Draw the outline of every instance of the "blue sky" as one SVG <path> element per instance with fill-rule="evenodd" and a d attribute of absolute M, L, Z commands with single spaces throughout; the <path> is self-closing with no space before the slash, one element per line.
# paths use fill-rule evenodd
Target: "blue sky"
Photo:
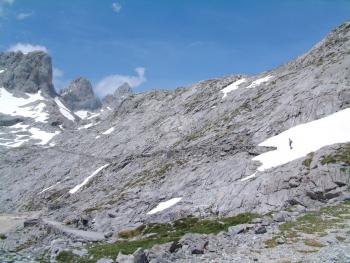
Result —
<path fill-rule="evenodd" d="M 308 50 L 331 30 L 350 18 L 350 0 L 121 0 L 0 0 L 0 50 L 5 51 L 19 43 L 45 47 L 52 56 L 56 74 L 55 82 L 59 88 L 78 76 L 85 76 L 91 80 L 101 96 L 112 91 L 120 81 L 130 81 L 137 92 L 155 88 L 174 88 L 210 78 L 237 73 L 252 74 L 273 68 L 292 59 Z"/>

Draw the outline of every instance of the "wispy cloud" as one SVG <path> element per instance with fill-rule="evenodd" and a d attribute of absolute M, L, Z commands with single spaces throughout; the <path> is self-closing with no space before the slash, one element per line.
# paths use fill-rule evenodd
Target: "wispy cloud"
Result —
<path fill-rule="evenodd" d="M 20 51 L 24 54 L 28 54 L 29 52 L 38 51 L 42 51 L 48 53 L 49 53 L 47 48 L 44 46 L 38 45 L 34 45 L 27 43 L 18 43 L 13 45 L 7 50 L 10 51 Z"/>
<path fill-rule="evenodd" d="M 60 90 L 65 87 L 65 85 L 68 83 L 63 79 L 64 73 L 64 71 L 56 67 L 53 67 L 53 83 L 56 90 Z"/>
<path fill-rule="evenodd" d="M 31 12 L 29 13 L 20 13 L 16 15 L 16 19 L 19 20 L 23 20 L 28 18 L 34 14 Z"/>
<path fill-rule="evenodd" d="M 14 0 L 0 0 L 0 17 L 3 17 L 5 14 L 5 9 L 10 6 L 16 1 Z"/>
<path fill-rule="evenodd" d="M 112 94 L 116 89 L 125 83 L 127 83 L 132 87 L 134 88 L 139 86 L 148 80 L 146 79 L 145 74 L 145 68 L 140 67 L 135 69 L 137 76 L 119 75 L 119 74 L 107 76 L 97 83 L 96 90 L 99 94 L 103 96 L 108 94 Z"/>
<path fill-rule="evenodd" d="M 122 6 L 119 2 L 115 2 L 113 3 L 112 4 L 112 9 L 115 13 L 119 13 L 121 11 L 122 7 Z"/>

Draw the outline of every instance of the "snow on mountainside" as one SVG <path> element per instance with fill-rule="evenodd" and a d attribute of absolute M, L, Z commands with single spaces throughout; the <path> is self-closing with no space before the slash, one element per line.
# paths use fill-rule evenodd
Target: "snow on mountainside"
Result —
<path fill-rule="evenodd" d="M 76 100 L 74 95 L 86 89 L 74 88 L 61 93 L 62 96 L 47 91 L 52 85 L 45 82 L 50 76 L 42 75 L 38 83 L 24 77 L 18 72 L 22 67 L 16 63 L 38 66 L 46 65 L 42 72 L 50 72 L 46 63 L 37 64 L 35 56 L 47 62 L 51 59 L 39 53 L 27 55 L 1 54 L 6 71 L 0 74 L 1 98 L 5 103 L 0 105 L 0 209 L 2 212 L 39 211 L 42 220 L 25 229 L 28 237 L 40 232 L 44 237 L 30 243 L 21 231 L 11 234 L 4 243 L 14 251 L 20 246 L 27 247 L 32 254 L 46 251 L 48 246 L 54 258 L 54 239 L 67 240 L 66 248 L 81 248 L 84 237 L 96 241 L 91 233 L 95 233 L 99 241 L 104 239 L 109 245 L 122 237 L 118 234 L 133 235 L 122 242 L 134 242 L 137 238 L 152 238 L 153 232 L 148 227 L 164 226 L 171 230 L 182 223 L 216 217 L 218 224 L 212 224 L 216 234 L 223 227 L 229 234 L 182 236 L 178 243 L 186 244 L 170 254 L 170 247 L 177 246 L 177 243 L 154 247 L 148 255 L 151 257 L 158 253 L 169 262 L 192 262 L 195 256 L 204 262 L 207 260 L 233 262 L 238 257 L 233 247 L 245 252 L 247 248 L 264 249 L 267 239 L 277 243 L 275 234 L 285 217 L 279 216 L 278 211 L 291 215 L 291 222 L 295 219 L 289 211 L 296 207 L 303 211 L 322 207 L 327 203 L 336 203 L 349 197 L 350 175 L 350 23 L 346 23 L 329 34 L 326 39 L 309 52 L 293 61 L 257 76 L 235 75 L 203 81 L 175 90 L 153 90 L 134 94 L 127 84 L 105 98 L 100 109 L 82 109 L 87 100 Z M 255 212 L 264 218 L 255 220 L 252 225 L 237 226 L 229 229 L 225 222 L 237 222 L 226 217 L 245 218 Z M 48 225 L 40 222 L 55 222 L 49 225 L 59 231 L 40 231 Z M 195 244 L 197 256 L 187 250 L 188 244 Z M 13 75 L 20 76 L 20 84 L 11 82 Z M 77 110 L 68 104 L 79 101 Z M 298 260 L 305 258 L 293 250 Z M 8 146 L 27 146 L 9 150 Z M 9 108 L 1 105 L 14 101 Z M 202 241 L 199 253 L 196 245 Z M 279 237 L 289 238 L 280 232 Z"/>
<path fill-rule="evenodd" d="M 311 122 L 295 126 L 286 131 L 285 131 L 278 135 L 268 139 L 258 145 L 260 146 L 273 147 L 277 147 L 277 150 L 266 152 L 252 159 L 263 163 L 258 169 L 258 171 L 262 171 L 285 164 L 292 161 L 305 156 L 310 153 L 318 150 L 323 147 L 335 144 L 350 142 L 350 108 L 347 108 L 331 115 Z"/>
<path fill-rule="evenodd" d="M 10 93 L 4 88 L 0 88 L 0 113 L 13 116 L 17 116 L 28 117 L 33 119 L 37 122 L 47 122 L 48 116 L 48 112 L 45 111 L 45 104 L 41 101 L 46 101 L 46 99 L 42 96 L 40 91 L 35 94 L 26 94 L 26 98 L 15 97 L 14 95 Z"/>

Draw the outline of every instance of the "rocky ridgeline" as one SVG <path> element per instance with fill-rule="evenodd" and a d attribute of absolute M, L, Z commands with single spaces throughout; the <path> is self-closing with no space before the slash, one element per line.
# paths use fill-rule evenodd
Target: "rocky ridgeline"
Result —
<path fill-rule="evenodd" d="M 101 107 L 101 103 L 100 99 L 96 96 L 94 92 L 91 84 L 88 79 L 81 77 L 72 81 L 68 87 L 60 91 L 60 95 L 63 101 L 67 107 L 73 111 L 86 110 L 94 111 L 99 109 Z"/>
<path fill-rule="evenodd" d="M 115 94 L 106 97 L 86 119 L 73 118 L 67 125 L 61 125 L 63 121 L 45 127 L 60 127 L 60 132 L 44 147 L 28 143 L 25 147 L 9 148 L 0 146 L 0 209 L 3 214 L 0 223 L 18 222 L 6 231 L 2 241 L 2 261 L 14 255 L 24 261 L 35 258 L 55 262 L 152 262 L 279 262 L 284 259 L 290 262 L 347 262 L 349 258 L 349 197 L 350 153 L 349 142 L 329 144 L 302 157 L 262 170 L 261 163 L 252 160 L 275 148 L 258 146 L 261 142 L 296 126 L 318 120 L 349 108 L 350 102 L 350 23 L 344 23 L 308 53 L 276 69 L 255 76 L 233 75 L 205 81 L 171 91 L 157 90 L 134 94 L 128 85 L 121 86 Z M 93 109 L 90 103 L 96 99 L 87 80 L 80 79 L 62 92 L 60 98 L 70 110 Z M 9 65 L 0 76 L 2 85 L 10 92 L 16 89 L 14 84 L 9 85 L 3 74 L 19 74 L 12 71 L 25 66 L 10 62 L 18 56 L 24 61 L 32 57 L 46 57 L 41 52 L 27 55 L 2 53 L 1 58 Z M 10 221 L 20 212 L 26 213 L 22 221 Z M 39 81 L 28 93 L 43 90 Z M 289 154 L 293 145 L 286 138 L 285 145 Z M 0 127 L 0 132 L 9 135 L 9 126 Z M 26 76 L 32 76 L 37 70 L 35 64 Z M 59 118 L 68 119 L 66 115 L 55 110 Z M 55 116 L 55 111 L 48 110 L 49 116 Z M 20 77 L 26 81 L 32 77 Z"/>

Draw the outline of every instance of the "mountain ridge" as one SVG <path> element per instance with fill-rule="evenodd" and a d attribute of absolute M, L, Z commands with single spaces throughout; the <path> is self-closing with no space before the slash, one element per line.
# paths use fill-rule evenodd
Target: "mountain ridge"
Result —
<path fill-rule="evenodd" d="M 154 262 L 208 262 L 213 259 L 233 261 L 236 255 L 227 244 L 237 243 L 240 252 L 248 243 L 245 238 L 240 244 L 235 238 L 259 237 L 261 229 L 268 228 L 265 238 L 270 238 L 280 222 L 268 219 L 268 213 L 276 217 L 281 213 L 292 220 L 297 220 L 289 210 L 299 206 L 298 215 L 333 203 L 337 204 L 349 197 L 349 187 L 348 138 L 343 136 L 338 142 L 323 142 L 317 131 L 309 129 L 311 123 L 342 115 L 338 129 L 349 129 L 345 126 L 350 100 L 349 78 L 350 56 L 350 24 L 347 22 L 331 33 L 327 38 L 304 55 L 276 69 L 252 76 L 236 75 L 199 82 L 189 87 L 169 91 L 157 90 L 133 94 L 126 88 L 128 96 L 119 103 L 112 100 L 111 107 L 104 107 L 85 119 L 77 119 L 59 129 L 60 133 L 54 136 L 47 147 L 31 146 L 11 149 L 0 147 L 0 173 L 3 186 L 0 190 L 1 209 L 3 213 L 18 211 L 41 211 L 41 219 L 60 222 L 50 227 L 71 233 L 71 229 L 62 228 L 61 224 L 80 230 L 104 233 L 107 242 L 133 241 L 117 235 L 121 233 L 156 224 L 166 227 L 168 223 L 187 218 L 220 218 L 239 217 L 248 213 L 262 215 L 263 220 L 243 228 L 241 237 L 231 233 L 216 236 L 196 235 L 180 237 L 181 248 L 172 253 L 166 245 L 148 249 L 148 258 Z M 301 157 L 297 154 L 286 162 L 264 169 L 259 169 L 264 163 L 260 156 L 282 149 L 282 154 L 296 153 L 301 145 L 311 143 L 307 138 L 316 138 L 318 148 Z M 32 246 L 39 248 L 50 245 L 50 252 L 53 259 L 59 254 L 50 243 L 62 237 L 66 242 L 62 249 L 74 249 L 76 242 L 64 234 L 56 236 L 39 232 L 38 224 L 26 230 L 33 234 L 41 233 L 44 239 Z M 9 248 L 16 248 L 15 241 L 22 243 L 29 241 L 18 233 L 8 238 L 6 243 Z M 192 245 L 208 241 L 214 252 L 202 247 L 197 248 L 204 255 L 196 257 Z M 294 131 L 304 125 L 311 135 L 298 137 Z M 292 144 L 284 137 L 277 143 L 269 144 L 265 142 L 281 138 L 285 131 L 291 135 Z M 225 259 L 221 246 L 230 251 Z M 7 131 L 5 127 L 0 127 L 0 132 Z M 32 253 L 31 246 L 24 251 Z M 262 249 L 264 256 L 269 253 Z"/>

